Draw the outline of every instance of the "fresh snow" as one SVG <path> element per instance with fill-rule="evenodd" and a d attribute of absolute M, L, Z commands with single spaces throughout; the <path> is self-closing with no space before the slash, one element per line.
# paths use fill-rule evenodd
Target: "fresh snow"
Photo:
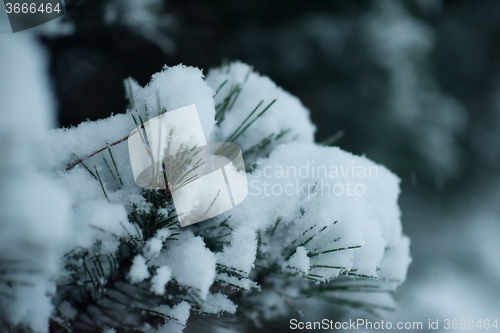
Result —
<path fill-rule="evenodd" d="M 165 293 L 166 285 L 169 281 L 171 278 L 172 273 L 170 268 L 166 266 L 162 266 L 157 269 L 156 273 L 152 279 L 151 282 L 152 283 L 151 290 L 152 291 L 157 295 L 162 295 Z"/>
<path fill-rule="evenodd" d="M 129 276 L 131 282 L 133 283 L 137 283 L 141 282 L 145 279 L 147 279 L 150 275 L 146 262 L 145 258 L 141 255 L 138 255 L 134 257 L 132 265 L 130 269 Z"/>

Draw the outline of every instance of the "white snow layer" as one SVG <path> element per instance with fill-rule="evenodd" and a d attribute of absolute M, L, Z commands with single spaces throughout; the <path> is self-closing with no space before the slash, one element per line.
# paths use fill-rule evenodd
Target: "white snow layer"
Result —
<path fill-rule="evenodd" d="M 342 271 L 355 269 L 357 274 L 367 275 L 377 277 L 381 274 L 392 276 L 403 282 L 410 259 L 408 253 L 409 244 L 402 234 L 400 219 L 400 212 L 397 202 L 399 191 L 399 179 L 383 166 L 376 164 L 364 157 L 356 156 L 335 147 L 324 147 L 301 143 L 293 143 L 278 146 L 267 159 L 261 159 L 252 164 L 248 178 L 249 186 L 249 194 L 245 201 L 227 214 L 238 217 L 250 216 L 253 218 L 232 218 L 233 223 L 246 226 L 257 230 L 272 226 L 278 218 L 282 220 L 268 246 L 270 255 L 279 254 L 283 244 L 300 244 L 306 241 L 314 232 L 303 233 L 308 229 L 315 230 L 318 234 L 307 242 L 305 248 L 309 254 L 312 265 L 333 266 L 342 268 L 315 267 L 310 270 L 312 274 L 323 276 L 325 281 L 334 278 Z M 395 260 L 384 264 L 384 271 L 377 271 L 386 253 Z M 397 251 L 389 250 L 398 247 Z"/>

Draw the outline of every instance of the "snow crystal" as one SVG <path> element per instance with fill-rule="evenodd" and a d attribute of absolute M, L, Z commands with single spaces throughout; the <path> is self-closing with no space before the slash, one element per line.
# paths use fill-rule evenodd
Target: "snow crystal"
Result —
<path fill-rule="evenodd" d="M 129 278 L 132 283 L 137 283 L 141 282 L 145 279 L 147 279 L 150 275 L 146 262 L 145 258 L 141 255 L 138 255 L 134 257 L 132 266 L 131 267 L 129 273 Z"/>

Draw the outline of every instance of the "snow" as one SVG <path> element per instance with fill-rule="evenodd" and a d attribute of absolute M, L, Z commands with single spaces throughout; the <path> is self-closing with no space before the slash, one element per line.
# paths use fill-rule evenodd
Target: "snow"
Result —
<path fill-rule="evenodd" d="M 159 115 L 158 104 L 158 100 L 160 103 L 160 109 L 164 108 L 168 111 L 172 111 L 195 103 L 203 129 L 206 138 L 208 138 L 213 128 L 214 124 L 215 110 L 214 101 L 212 97 L 214 92 L 203 80 L 204 76 L 201 70 L 197 68 L 180 65 L 170 67 L 166 67 L 160 72 L 153 75 L 150 82 L 143 88 L 132 80 L 131 83 L 133 94 L 133 98 L 129 97 L 133 111 L 136 111 L 146 119 Z M 145 110 L 146 106 L 151 117 L 145 117 L 146 113 Z"/>
<path fill-rule="evenodd" d="M 76 208 L 73 217 L 75 232 L 75 241 L 74 245 L 80 246 L 84 248 L 89 248 L 98 240 L 102 241 L 101 247 L 102 253 L 113 253 L 118 249 L 120 237 L 131 235 L 137 235 L 137 229 L 128 221 L 127 212 L 123 205 L 109 203 L 101 199 L 100 200 L 84 202 Z"/>
<path fill-rule="evenodd" d="M 235 276 L 227 274 L 228 273 L 218 273 L 216 277 L 216 280 L 221 282 L 224 285 L 232 287 L 232 286 L 236 286 L 241 289 L 248 291 L 252 289 L 259 289 L 259 288 L 258 284 L 254 281 L 250 279 L 244 278 L 239 278 Z"/>
<path fill-rule="evenodd" d="M 45 66 L 45 56 L 40 47 L 32 36 L 26 35 L 13 36 L 2 33 L 0 41 L 0 111 L 2 120 L 0 126 L 0 262 L 2 262 L 0 306 L 0 319 L 14 325 L 20 324 L 36 332 L 48 332 L 48 321 L 54 309 L 50 299 L 55 292 L 53 280 L 60 272 L 59 259 L 63 255 L 67 237 L 71 233 L 68 221 L 70 203 L 65 192 L 51 180 L 37 173 L 32 164 L 32 158 L 40 152 L 40 140 L 45 132 L 53 123 L 53 103 L 48 80 L 43 70 Z M 7 285 L 7 281 L 12 281 L 12 286 Z"/>
<path fill-rule="evenodd" d="M 189 318 L 191 306 L 186 302 L 184 301 L 177 304 L 171 308 L 170 307 L 165 305 L 155 308 L 155 310 L 167 316 L 173 317 L 174 318 L 182 325 L 186 325 L 188 318 Z"/>
<path fill-rule="evenodd" d="M 171 317 L 175 318 L 175 321 L 169 321 L 164 324 L 160 325 L 157 330 L 152 330 L 149 332 L 164 333 L 181 333 L 186 325 L 188 318 L 189 318 L 191 306 L 186 302 L 182 301 L 171 308 L 165 305 L 155 308 L 155 312 L 156 311 L 165 315 Z"/>
<path fill-rule="evenodd" d="M 380 273 L 380 277 L 391 279 L 395 279 L 402 282 L 406 280 L 407 268 L 411 262 L 411 259 L 409 251 L 410 247 L 410 239 L 404 235 L 403 237 L 399 238 L 396 244 L 395 244 L 386 251 L 382 260 L 379 265 Z"/>
<path fill-rule="evenodd" d="M 150 332 L 161 333 L 182 333 L 185 327 L 174 322 L 167 322 L 159 327 L 158 329 L 153 331 L 153 330 Z"/>
<path fill-rule="evenodd" d="M 145 258 L 141 255 L 138 255 L 134 257 L 132 265 L 129 272 L 129 278 L 132 283 L 137 283 L 141 282 L 146 279 L 149 278 L 150 274 L 148 270 L 148 266 L 147 266 Z"/>
<path fill-rule="evenodd" d="M 207 301 L 203 303 L 202 310 L 207 313 L 217 315 L 223 312 L 226 312 L 232 314 L 236 312 L 237 307 L 232 301 L 228 299 L 227 295 L 219 293 L 214 293 L 216 294 L 211 294 L 207 297 Z"/>
<path fill-rule="evenodd" d="M 24 149 L 33 145 L 35 139 L 40 139 L 44 132 L 52 126 L 54 121 L 53 114 L 53 98 L 48 88 L 49 82 L 44 71 L 46 58 L 44 52 L 32 36 L 24 35 L 20 37 L 3 34 L 1 36 L 2 46 L 0 55 L 2 79 L 0 83 L 3 120 L 0 124 L 3 135 L 11 134 L 20 150 L 13 150 L 12 154 L 18 151 L 20 157 L 25 154 Z M 26 130 L 25 134 L 21 129 Z"/>
<path fill-rule="evenodd" d="M 152 283 L 151 287 L 151 291 L 152 291 L 157 295 L 164 295 L 166 287 L 166 285 L 170 279 L 172 274 L 172 272 L 170 268 L 166 266 L 162 266 L 157 269 L 156 273 L 152 279 L 151 282 Z"/>
<path fill-rule="evenodd" d="M 295 269 L 298 270 L 301 274 L 307 275 L 311 266 L 311 262 L 310 259 L 307 254 L 307 250 L 305 247 L 301 246 L 297 247 L 296 251 L 284 265 L 283 269 L 286 270 L 290 270 L 288 267 L 292 268 L 292 272 L 294 268 Z"/>
<path fill-rule="evenodd" d="M 253 267 L 257 248 L 257 244 L 254 231 L 247 227 L 243 226 L 233 231 L 231 245 L 228 246 L 224 246 L 223 251 L 216 254 L 217 262 L 218 263 L 235 269 L 247 276 Z"/>
<path fill-rule="evenodd" d="M 85 122 L 74 128 L 53 130 L 45 134 L 41 142 L 46 147 L 34 162 L 38 170 L 50 177 L 58 185 L 68 190 L 67 199 L 72 207 L 69 215 L 72 222 L 72 230 L 75 240 L 70 244 L 66 244 L 65 250 L 84 249 L 95 251 L 93 245 L 100 240 L 99 254 L 114 253 L 118 248 L 120 238 L 138 238 L 142 236 L 138 228 L 129 222 L 128 215 L 133 203 L 139 211 L 149 211 L 150 207 L 140 193 L 141 189 L 135 184 L 131 168 L 126 142 L 110 146 L 118 171 L 114 168 L 110 153 L 106 150 L 92 157 L 87 157 L 109 145 L 126 138 L 135 127 L 130 112 L 147 119 L 145 106 L 148 105 L 148 115 L 157 111 L 158 95 L 162 106 L 170 110 L 195 103 L 206 137 L 214 126 L 214 112 L 213 90 L 204 83 L 202 71 L 181 65 L 165 69 L 161 72 L 154 75 L 150 84 L 143 88 L 131 83 L 134 92 L 133 105 L 127 114 L 113 116 L 96 122 Z M 168 251 L 163 244 L 172 233 L 170 229 L 162 229 L 144 244 L 143 254 L 135 257 L 128 276 L 132 283 L 138 283 L 150 277 L 148 263 L 161 263 L 151 280 L 152 293 L 163 294 L 167 283 L 173 277 L 182 285 L 195 288 L 201 299 L 205 300 L 215 277 L 215 255 L 206 248 L 201 238 L 188 233 L 182 233 L 178 242 L 169 242 Z M 68 170 L 68 165 L 78 159 L 85 160 Z M 86 168 L 102 179 L 105 194 L 100 183 Z M 112 169 L 107 168 L 104 157 Z M 123 184 L 117 182 L 118 175 Z"/>
<path fill-rule="evenodd" d="M 167 239 L 172 233 L 172 231 L 171 230 L 167 228 L 163 228 L 163 229 L 158 230 L 156 236 L 159 239 L 163 241 Z"/>
<path fill-rule="evenodd" d="M 148 259 L 152 259 L 159 255 L 160 252 L 163 247 L 163 240 L 159 238 L 155 237 L 153 237 L 146 242 L 145 249 L 145 257 Z"/>
<path fill-rule="evenodd" d="M 399 191 L 399 179 L 384 167 L 376 164 L 364 157 L 352 155 L 335 147 L 323 147 L 302 143 L 292 143 L 278 146 L 267 159 L 260 159 L 253 167 L 249 179 L 249 195 L 245 201 L 230 212 L 233 217 L 229 220 L 236 225 L 244 225 L 255 230 L 270 228 L 278 218 L 282 218 L 278 236 L 268 240 L 270 254 L 283 264 L 284 258 L 278 258 L 284 244 L 300 244 L 308 239 L 313 232 L 302 235 L 304 231 L 310 228 L 318 233 L 304 247 L 309 254 L 319 253 L 311 258 L 311 265 L 320 265 L 344 267 L 345 270 L 356 269 L 358 274 L 378 276 L 377 270 L 384 256 L 386 247 L 400 246 L 402 251 L 399 257 L 391 256 L 395 261 L 385 265 L 388 270 L 397 269 L 405 271 L 410 261 L 408 253 L 408 242 L 403 241 L 400 218 L 400 212 L 397 202 Z M 325 281 L 335 278 L 341 270 L 316 267 L 311 269 L 310 273 L 323 276 Z M 333 252 L 321 253 L 333 249 L 346 249 Z M 393 272 L 398 276 L 404 278 L 400 273 Z M 302 215 L 299 210 L 300 207 L 304 210 Z M 252 216 L 251 220 L 243 217 Z"/>
<path fill-rule="evenodd" d="M 197 290 L 198 295 L 202 300 L 206 300 L 210 287 L 213 283 L 215 276 L 215 268 L 216 260 L 215 256 L 210 250 L 206 248 L 202 238 L 198 236 L 194 236 L 191 231 L 184 231 L 181 235 L 177 236 L 180 241 L 172 242 L 166 251 L 166 255 L 158 259 L 158 263 L 167 265 L 172 268 L 172 277 L 180 284 L 187 287 L 191 287 Z"/>

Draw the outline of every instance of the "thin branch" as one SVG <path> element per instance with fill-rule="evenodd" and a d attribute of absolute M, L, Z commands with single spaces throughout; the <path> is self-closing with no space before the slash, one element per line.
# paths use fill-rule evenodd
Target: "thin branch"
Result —
<path fill-rule="evenodd" d="M 66 170 L 67 171 L 71 170 L 72 169 L 77 165 L 88 159 L 105 150 L 111 147 L 121 143 L 125 141 L 134 134 L 135 134 L 135 131 L 129 135 L 101 149 L 100 149 L 93 153 L 87 156 L 77 160 L 67 165 Z"/>

